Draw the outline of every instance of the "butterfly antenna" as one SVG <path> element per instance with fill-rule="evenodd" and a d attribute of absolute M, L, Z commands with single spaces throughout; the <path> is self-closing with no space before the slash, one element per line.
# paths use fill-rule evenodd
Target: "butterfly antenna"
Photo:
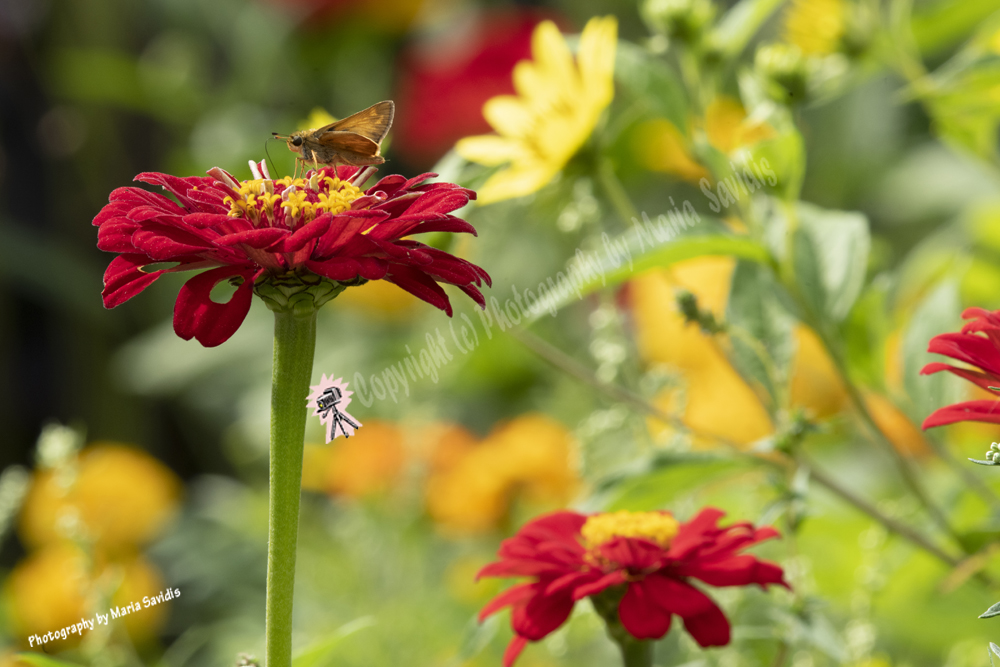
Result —
<path fill-rule="evenodd" d="M 266 159 L 270 161 L 273 173 L 277 174 L 278 173 L 272 159 L 269 154 L 268 145 L 269 142 L 276 139 L 278 137 L 272 137 L 274 138 L 265 140 L 265 149 Z"/>

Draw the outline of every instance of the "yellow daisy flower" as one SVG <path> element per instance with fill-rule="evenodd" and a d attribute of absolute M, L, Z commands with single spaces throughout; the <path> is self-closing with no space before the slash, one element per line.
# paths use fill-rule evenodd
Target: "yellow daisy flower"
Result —
<path fill-rule="evenodd" d="M 532 40 L 533 60 L 519 62 L 512 73 L 517 96 L 504 95 L 491 98 L 484 106 L 484 116 L 497 134 L 468 137 L 459 141 L 455 149 L 464 159 L 488 166 L 507 165 L 489 178 L 478 192 L 478 200 L 484 204 L 527 195 L 539 190 L 556 176 L 590 136 L 603 112 L 614 98 L 613 75 L 617 38 L 617 22 L 614 16 L 592 18 L 581 33 L 578 56 L 574 59 L 565 40 L 554 23 L 545 20 L 536 28 Z"/>
<path fill-rule="evenodd" d="M 793 0 L 784 17 L 784 41 L 798 47 L 804 55 L 827 55 L 837 52 L 845 32 L 846 16 L 846 6 L 844 0 Z"/>

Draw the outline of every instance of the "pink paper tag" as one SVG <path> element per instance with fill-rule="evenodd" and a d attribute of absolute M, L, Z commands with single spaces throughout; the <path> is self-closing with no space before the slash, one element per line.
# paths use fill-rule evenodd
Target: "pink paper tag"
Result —
<path fill-rule="evenodd" d="M 351 401 L 351 397 L 354 392 L 347 390 L 348 383 L 341 378 L 334 380 L 331 374 L 329 378 L 324 374 L 319 385 L 309 387 L 313 392 L 307 398 L 308 402 L 307 407 L 314 409 L 313 415 L 320 417 L 321 423 L 327 426 L 326 442 L 328 443 L 341 434 L 346 438 L 354 434 L 362 425 L 353 418 L 346 410 Z"/>

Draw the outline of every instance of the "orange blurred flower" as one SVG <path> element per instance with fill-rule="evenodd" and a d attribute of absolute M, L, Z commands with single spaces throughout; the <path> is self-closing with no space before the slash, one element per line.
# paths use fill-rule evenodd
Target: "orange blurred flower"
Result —
<path fill-rule="evenodd" d="M 141 450 L 118 443 L 103 442 L 92 444 L 76 454 L 71 450 L 35 472 L 20 513 L 19 533 L 30 553 L 17 564 L 6 582 L 4 595 L 10 618 L 25 643 L 30 635 L 56 631 L 92 616 L 99 603 L 117 606 L 159 594 L 164 587 L 159 571 L 139 554 L 136 549 L 156 537 L 177 510 L 182 482 L 165 466 Z M 165 621 L 166 607 L 159 605 L 125 617 L 124 624 L 133 641 L 141 642 L 154 637 Z M 67 646 L 79 641 L 81 635 L 71 635 L 62 641 Z"/>
<path fill-rule="evenodd" d="M 347 438 L 339 438 L 329 445 L 307 444 L 304 452 L 303 475 L 303 488 L 354 498 L 361 498 L 386 491 L 399 476 L 406 461 L 403 431 L 393 424 L 376 420 L 367 420 L 354 436 Z"/>
<path fill-rule="evenodd" d="M 95 610 L 107 613 L 106 608 L 122 606 L 159 594 L 165 587 L 157 568 L 139 554 L 131 554 L 112 561 L 95 561 L 82 549 L 68 540 L 46 545 L 32 552 L 15 567 L 5 583 L 4 600 L 16 635 L 27 645 L 30 635 L 42 635 L 76 624 L 83 618 L 93 618 Z M 167 605 L 159 604 L 125 616 L 122 621 L 133 642 L 142 643 L 155 637 L 166 621 Z M 66 639 L 56 639 L 55 647 L 67 648 L 77 644 L 85 633 L 68 635 Z"/>
<path fill-rule="evenodd" d="M 572 436 L 563 425 L 542 414 L 528 414 L 496 427 L 479 445 L 470 445 L 467 437 L 460 432 L 451 432 L 441 439 L 432 457 L 426 492 L 428 512 L 445 532 L 464 534 L 484 532 L 493 529 L 506 518 L 515 499 L 540 507 L 563 506 L 573 497 L 580 483 L 575 466 L 575 444 Z"/>
<path fill-rule="evenodd" d="M 22 510 L 19 527 L 20 536 L 28 547 L 38 547 L 68 538 L 79 539 L 92 543 L 107 551 L 115 551 L 146 543 L 158 534 L 177 509 L 182 485 L 173 472 L 143 451 L 119 443 L 103 442 L 93 444 L 80 452 L 68 469 L 36 470 Z"/>
<path fill-rule="evenodd" d="M 379 319 L 390 320 L 403 320 L 412 314 L 415 304 L 421 303 L 419 299 L 389 283 L 384 281 L 371 281 L 353 289 L 345 290 L 338 298 L 338 307 L 346 305 Z"/>

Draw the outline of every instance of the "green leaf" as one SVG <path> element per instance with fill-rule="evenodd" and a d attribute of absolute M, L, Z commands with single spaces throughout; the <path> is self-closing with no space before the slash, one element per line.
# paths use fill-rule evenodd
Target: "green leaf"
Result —
<path fill-rule="evenodd" d="M 362 630 L 376 625 L 374 617 L 368 616 L 359 618 L 340 627 L 329 637 L 300 652 L 292 661 L 293 667 L 313 667 L 329 663 L 332 659 L 336 649 L 345 639 Z"/>
<path fill-rule="evenodd" d="M 466 627 L 459 645 L 457 658 L 463 664 L 480 654 L 496 635 L 500 626 L 500 616 L 494 615 L 481 622 L 475 617 L 470 620 Z"/>
<path fill-rule="evenodd" d="M 605 252 L 591 255 L 588 267 L 581 268 L 580 261 L 572 262 L 566 273 L 560 272 L 556 288 L 540 298 L 526 319 L 529 323 L 538 319 L 547 312 L 552 313 L 604 287 L 614 287 L 650 269 L 666 267 L 681 261 L 703 256 L 730 256 L 762 263 L 770 261 L 770 255 L 760 243 L 745 237 L 716 234 L 682 236 L 662 244 L 645 242 L 640 234 L 634 229 L 614 239 L 606 237 L 604 241 Z M 580 277 L 575 282 L 573 276 Z"/>
<path fill-rule="evenodd" d="M 990 642 L 989 646 L 992 652 L 999 657 L 1000 657 L 1000 646 L 998 646 L 994 643 Z M 992 663 L 992 656 L 991 658 L 991 665 Z"/>
<path fill-rule="evenodd" d="M 47 656 L 34 653 L 27 652 L 23 653 L 19 653 L 16 657 L 18 661 L 26 663 L 34 667 L 80 667 L 79 663 L 74 663 L 57 659 Z"/>
<path fill-rule="evenodd" d="M 966 38 L 969 33 L 986 18 L 1000 9 L 1000 0 L 945 0 L 938 2 L 912 18 L 911 25 L 914 38 L 920 51 L 926 54 L 936 53 Z"/>
<path fill-rule="evenodd" d="M 775 297 L 778 288 L 770 272 L 760 265 L 748 262 L 739 262 L 733 275 L 727 310 L 727 321 L 732 327 L 730 338 L 732 346 L 730 357 L 734 366 L 750 385 L 763 387 L 772 400 L 764 402 L 774 408 L 781 403 L 778 393 L 787 376 L 793 354 L 792 328 L 793 320 Z"/>
<path fill-rule="evenodd" d="M 989 466 L 993 466 L 1000 465 L 1000 463 L 995 461 L 981 460 L 970 458 L 967 459 L 972 462 L 980 465 Z"/>
<path fill-rule="evenodd" d="M 655 56 L 637 45 L 619 40 L 615 63 L 615 79 L 627 95 L 647 106 L 649 114 L 667 119 L 683 132 L 688 125 L 689 119 L 686 91 L 673 69 L 661 58 Z"/>
<path fill-rule="evenodd" d="M 793 238 L 795 278 L 801 294 L 814 315 L 837 322 L 841 321 L 847 316 L 863 287 L 867 268 L 867 260 L 871 242 L 867 219 L 859 213 L 825 210 L 801 202 L 796 208 L 799 224 Z"/>
<path fill-rule="evenodd" d="M 963 381 L 949 373 L 938 373 L 928 376 L 920 376 L 920 371 L 925 365 L 940 358 L 926 351 L 930 340 L 935 335 L 957 330 L 961 324 L 960 314 L 961 310 L 957 284 L 953 281 L 946 281 L 933 290 L 917 307 L 904 333 L 902 346 L 904 385 L 907 395 L 912 399 L 913 415 L 918 422 L 938 408 L 964 400 L 965 386 Z"/>
<path fill-rule="evenodd" d="M 765 21 L 783 4 L 785 0 L 741 0 L 727 12 L 718 22 L 709 37 L 711 43 L 718 46 L 724 54 L 730 57 L 738 55 Z"/>
<path fill-rule="evenodd" d="M 619 477 L 613 489 L 612 498 L 605 509 L 611 511 L 626 509 L 635 511 L 662 509 L 678 496 L 686 492 L 700 487 L 710 480 L 737 473 L 744 469 L 733 459 L 705 453 L 668 453 L 645 460 L 642 465 L 633 466 L 623 475 Z"/>

